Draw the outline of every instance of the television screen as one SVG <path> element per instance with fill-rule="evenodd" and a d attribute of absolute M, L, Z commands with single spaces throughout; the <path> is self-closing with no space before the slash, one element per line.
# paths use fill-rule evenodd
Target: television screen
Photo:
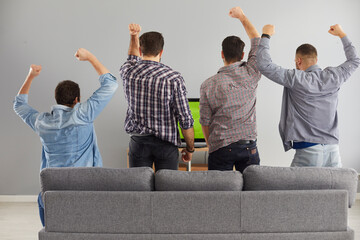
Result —
<path fill-rule="evenodd" d="M 194 127 L 193 125 L 194 131 L 194 138 L 195 142 L 205 142 L 205 139 L 203 134 L 201 125 L 199 121 L 200 117 L 199 98 L 189 98 L 188 100 L 190 109 L 194 120 Z M 184 138 L 181 132 L 180 126 L 179 125 L 179 129 L 181 140 L 184 141 Z"/>

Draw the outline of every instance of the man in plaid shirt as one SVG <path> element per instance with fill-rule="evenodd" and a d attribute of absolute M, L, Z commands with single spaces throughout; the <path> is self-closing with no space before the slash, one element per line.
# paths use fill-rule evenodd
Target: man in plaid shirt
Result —
<path fill-rule="evenodd" d="M 186 95 L 186 89 L 184 80 L 180 74 L 160 62 L 163 51 L 164 40 L 161 34 L 157 32 L 149 32 L 142 34 L 139 39 L 141 28 L 138 24 L 130 24 L 129 29 L 131 38 L 127 61 L 120 67 L 120 75 L 123 80 L 123 86 L 128 107 L 125 123 L 125 131 L 131 135 L 129 146 L 129 167 L 140 167 L 145 166 L 152 167 L 153 163 L 155 164 L 155 170 L 166 169 L 178 170 L 178 158 L 179 154 L 178 147 L 181 143 L 178 127 L 178 121 L 186 143 L 186 147 L 182 152 L 182 160 L 186 162 L 191 160 L 194 149 L 194 141 L 193 120 Z"/>
<path fill-rule="evenodd" d="M 247 166 L 260 163 L 259 155 L 256 143 L 257 134 L 256 127 L 256 113 L 255 109 L 256 101 L 256 91 L 261 75 L 256 66 L 256 53 L 260 40 L 260 36 L 255 28 L 247 18 L 240 7 L 231 8 L 229 15 L 240 20 L 245 29 L 247 34 L 251 40 L 251 48 L 249 53 L 247 62 L 241 61 L 244 55 L 243 49 L 245 45 L 239 37 L 231 36 L 225 38 L 222 44 L 222 56 L 225 66 L 220 69 L 217 74 L 209 78 L 201 85 L 200 94 L 200 121 L 209 150 L 208 167 L 209 170 L 232 170 L 235 165 L 235 169 L 242 172 Z"/>

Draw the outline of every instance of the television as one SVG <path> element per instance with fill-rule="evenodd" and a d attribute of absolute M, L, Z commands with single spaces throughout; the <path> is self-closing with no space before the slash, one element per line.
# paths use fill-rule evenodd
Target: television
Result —
<path fill-rule="evenodd" d="M 206 147 L 206 143 L 205 138 L 203 134 L 201 125 L 199 121 L 200 119 L 200 107 L 199 98 L 188 98 L 189 107 L 194 120 L 194 126 L 193 124 L 194 132 L 194 141 L 195 147 L 199 148 L 200 147 Z M 182 143 L 182 147 L 186 147 L 186 144 L 180 127 L 178 123 L 179 128 L 180 136 Z"/>

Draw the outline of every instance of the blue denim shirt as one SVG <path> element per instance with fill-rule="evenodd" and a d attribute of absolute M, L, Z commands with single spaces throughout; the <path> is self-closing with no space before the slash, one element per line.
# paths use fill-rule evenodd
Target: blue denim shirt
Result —
<path fill-rule="evenodd" d="M 101 85 L 85 103 L 78 103 L 72 108 L 62 105 L 54 105 L 50 112 L 40 113 L 28 105 L 28 94 L 23 94 L 17 95 L 14 102 L 14 110 L 18 116 L 36 132 L 40 137 L 42 145 L 42 158 L 41 169 L 49 167 L 83 167 L 102 166 L 102 159 L 98 148 L 96 136 L 93 123 L 94 120 L 105 107 L 112 97 L 118 86 L 115 77 L 109 73 L 100 76 L 99 80 Z"/>
<path fill-rule="evenodd" d="M 339 138 L 337 109 L 338 99 L 338 93 L 341 86 L 360 65 L 360 59 L 357 55 L 355 48 L 348 37 L 346 36 L 341 39 L 346 57 L 346 61 L 337 67 L 328 67 L 322 70 L 319 66 L 315 65 L 311 66 L 304 71 L 295 69 L 286 69 L 279 66 L 272 62 L 270 55 L 269 38 L 263 38 L 261 39 L 257 55 L 257 62 L 260 72 L 269 79 L 279 84 L 284 86 L 282 107 L 279 128 L 285 151 L 292 149 L 292 141 L 326 144 L 338 144 Z"/>

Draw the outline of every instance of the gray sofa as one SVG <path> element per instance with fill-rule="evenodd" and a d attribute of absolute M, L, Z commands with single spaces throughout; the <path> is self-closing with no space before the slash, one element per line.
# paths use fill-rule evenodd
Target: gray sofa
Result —
<path fill-rule="evenodd" d="M 152 239 L 167 240 L 171 239 L 214 240 L 224 239 L 239 240 L 289 240 L 320 239 L 333 240 L 354 239 L 354 231 L 347 226 L 348 209 L 355 201 L 358 176 L 356 171 L 351 169 L 309 168 L 289 168 L 258 166 L 250 166 L 243 173 L 237 172 L 206 171 L 202 172 L 186 172 L 167 170 L 161 170 L 154 174 L 151 168 L 114 169 L 100 168 L 54 168 L 44 169 L 41 173 L 41 181 L 45 212 L 46 227 L 39 232 L 39 240 L 67 240 L 74 239 L 99 240 L 128 239 L 135 240 Z"/>

